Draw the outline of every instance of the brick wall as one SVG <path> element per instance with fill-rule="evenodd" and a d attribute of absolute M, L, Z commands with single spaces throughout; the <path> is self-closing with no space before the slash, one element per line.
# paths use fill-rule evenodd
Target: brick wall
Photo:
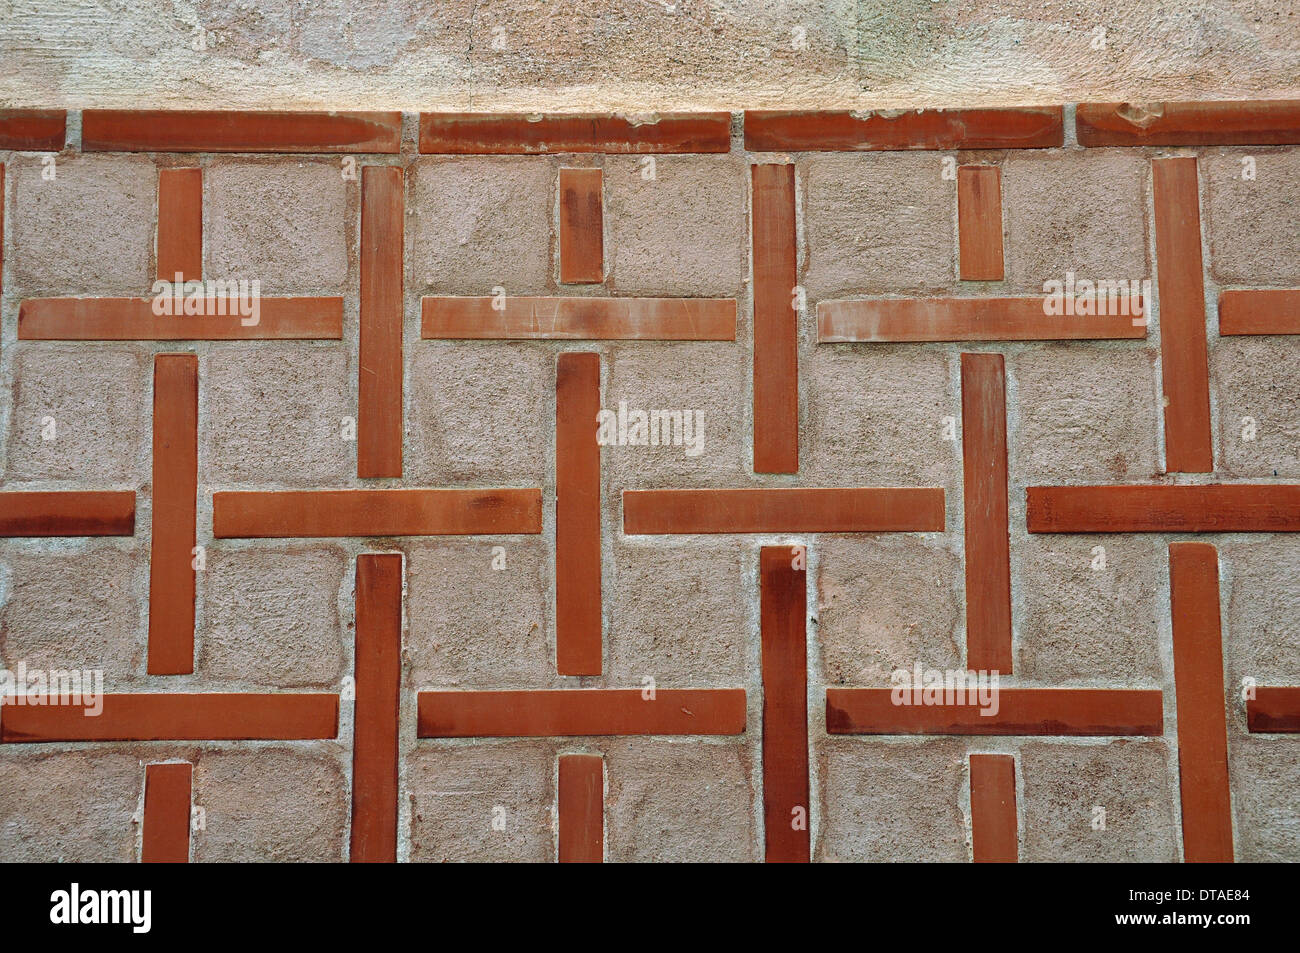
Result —
<path fill-rule="evenodd" d="M 0 858 L 51 860 L 1300 860 L 1300 657 L 1298 381 L 1289 360 L 1300 325 L 1300 107 L 1287 103 L 856 113 L 679 114 L 646 121 L 606 115 L 0 113 L 3 255 L 0 325 L 0 670 L 103 672 L 102 714 L 10 696 L 0 712 Z M 157 314 L 156 280 L 259 281 L 258 314 Z M 897 691 L 901 672 L 998 672 L 997 690 L 982 701 Z M 1051 301 L 1085 311 L 1084 282 L 1125 283 L 1104 314 L 1054 313 Z M 636 412 L 669 411 L 665 442 L 638 446 Z M 220 288 L 205 288 L 191 305 L 215 313 Z"/>

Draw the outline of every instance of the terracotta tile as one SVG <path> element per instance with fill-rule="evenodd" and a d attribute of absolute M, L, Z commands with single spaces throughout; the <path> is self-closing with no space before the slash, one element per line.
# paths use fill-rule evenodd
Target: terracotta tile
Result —
<path fill-rule="evenodd" d="M 918 150 L 1041 148 L 1060 147 L 1063 143 L 1063 109 L 1059 106 L 934 110 L 884 111 L 859 117 L 850 112 L 815 112 L 772 110 L 746 110 L 744 116 L 746 150 L 759 151 Z"/>
<path fill-rule="evenodd" d="M 424 738 L 481 737 L 547 737 L 637 735 L 732 735 L 744 733 L 746 716 L 744 689 L 659 689 L 648 699 L 642 689 L 582 689 L 543 691 L 421 691 L 418 696 L 418 736 Z"/>
<path fill-rule="evenodd" d="M 656 123 L 640 123 L 621 116 L 606 114 L 548 114 L 537 117 L 526 114 L 430 112 L 420 114 L 420 153 L 471 154 L 616 153 L 717 153 L 730 151 L 730 113 L 722 112 L 660 114 Z"/>
<path fill-rule="evenodd" d="M 357 471 L 359 477 L 401 477 L 404 429 L 403 390 L 403 333 L 404 321 L 403 274 L 404 174 L 402 168 L 369 166 L 362 170 L 359 387 L 357 429 Z"/>
<path fill-rule="evenodd" d="M 339 297 L 260 298 L 258 302 L 258 323 L 245 325 L 240 314 L 220 314 L 231 309 L 225 299 L 207 299 L 204 305 L 205 315 L 155 315 L 151 298 L 60 298 L 28 299 L 20 302 L 18 332 L 19 340 L 193 340 L 342 339 L 343 299 Z"/>
<path fill-rule="evenodd" d="M 753 212 L 752 217 L 754 318 L 754 359 L 753 376 L 754 412 L 753 466 L 756 473 L 794 473 L 798 471 L 798 386 L 797 327 L 799 315 L 793 297 L 798 280 L 796 271 L 795 180 L 794 165 L 752 165 Z"/>
<path fill-rule="evenodd" d="M 152 524 L 151 531 L 148 673 L 152 675 L 191 674 L 194 670 L 195 575 L 193 563 L 196 538 L 198 459 L 198 361 L 196 355 L 172 354 L 155 357 L 153 416 Z"/>
<path fill-rule="evenodd" d="M 1015 758 L 1009 755 L 972 754 L 969 759 L 973 857 L 976 863 L 1017 862 L 1019 847 L 1015 767 Z"/>
<path fill-rule="evenodd" d="M 556 468 L 555 591 L 557 671 L 562 675 L 599 675 L 602 671 L 602 621 L 600 448 L 596 441 L 596 421 L 600 407 L 600 355 L 593 353 L 565 353 L 558 356 L 556 383 Z"/>
<path fill-rule="evenodd" d="M 1002 354 L 961 354 L 962 430 L 964 485 L 966 611 L 966 666 L 975 671 L 1013 672 L 1008 501 L 1005 362 Z"/>
<path fill-rule="evenodd" d="M 1256 698 L 1247 701 L 1247 721 L 1249 732 L 1267 732 L 1290 733 L 1300 732 L 1300 687 L 1261 686 L 1256 688 Z"/>
<path fill-rule="evenodd" d="M 604 279 L 603 234 L 603 171 L 598 168 L 566 168 L 559 171 L 559 218 L 560 282 L 567 284 L 601 283 Z"/>
<path fill-rule="evenodd" d="M 1233 858 L 1232 816 L 1228 775 L 1224 677 L 1219 588 L 1218 555 L 1214 545 L 1181 541 L 1169 545 L 1170 592 L 1173 640 L 1184 858 L 1187 862 L 1231 862 Z"/>
<path fill-rule="evenodd" d="M 198 168 L 160 169 L 158 187 L 158 220 L 156 254 L 157 264 L 156 272 L 158 280 L 174 282 L 178 273 L 184 281 L 202 279 L 203 254 L 203 191 L 202 170 Z"/>
<path fill-rule="evenodd" d="M 1043 296 L 1025 297 L 900 298 L 822 301 L 818 306 L 818 339 L 820 343 L 857 342 L 915 342 L 1118 339 L 1147 337 L 1145 323 L 1135 326 L 1132 312 L 1146 305 L 1139 296 L 1129 299 L 1117 299 L 1116 310 L 1122 313 L 1082 316 L 1045 314 Z"/>
<path fill-rule="evenodd" d="M 359 555 L 356 566 L 356 685 L 353 760 L 352 819 L 350 858 L 352 862 L 396 862 L 397 843 L 399 706 L 401 683 L 403 558 L 400 554 Z"/>
<path fill-rule="evenodd" d="M 65 142 L 66 112 L 62 110 L 0 109 L 0 150 L 50 152 L 58 152 L 63 149 Z"/>
<path fill-rule="evenodd" d="M 969 165 L 959 167 L 957 174 L 958 197 L 959 251 L 959 276 L 962 280 L 1001 281 L 1005 276 L 1004 267 L 1001 180 L 1001 168 L 994 166 Z"/>
<path fill-rule="evenodd" d="M 401 112 L 304 112 L 192 110 L 122 110 L 88 109 L 82 113 L 82 147 L 84 151 L 173 152 L 358 153 L 398 153 L 400 149 Z"/>
<path fill-rule="evenodd" d="M 806 619 L 806 551 L 800 546 L 764 546 L 760 553 L 761 662 L 763 689 L 763 780 L 766 856 L 768 862 L 808 862 L 810 858 L 810 819 L 808 750 Z"/>
<path fill-rule="evenodd" d="M 986 716 L 977 704 L 895 704 L 892 688 L 827 688 L 827 731 L 831 734 L 1086 736 L 1162 735 L 1163 711 L 1162 693 L 1158 690 L 1059 688 L 998 688 L 996 713 Z"/>
<path fill-rule="evenodd" d="M 1157 274 L 1160 312 L 1166 459 L 1167 472 L 1211 472 L 1213 468 L 1203 272 L 1197 163 L 1193 156 L 1153 160 Z"/>
<path fill-rule="evenodd" d="M 372 536 L 524 534 L 541 533 L 541 491 L 536 489 L 382 489 L 269 492 L 217 492 L 213 494 L 213 533 L 215 538 L 279 538 Z"/>
<path fill-rule="evenodd" d="M 191 763 L 154 763 L 146 766 L 145 794 L 141 861 L 145 863 L 185 863 L 189 862 L 190 844 L 192 768 Z"/>
<path fill-rule="evenodd" d="M 940 488 L 809 488 L 775 489 L 757 488 L 753 489 L 651 490 L 630 490 L 623 493 L 624 532 L 631 535 L 718 533 L 842 532 L 941 532 L 944 527 L 944 491 Z"/>
<path fill-rule="evenodd" d="M 101 536 L 130 536 L 134 534 L 135 496 L 134 491 L 0 491 L 0 537 Z"/>
<path fill-rule="evenodd" d="M 558 820 L 559 862 L 564 863 L 603 863 L 604 845 L 604 760 L 599 755 L 562 755 L 559 759 L 558 777 Z"/>
<path fill-rule="evenodd" d="M 422 304 L 422 339 L 565 339 L 688 340 L 733 341 L 736 333 L 736 300 L 721 298 L 609 298 L 585 297 L 507 297 L 501 310 L 494 309 L 492 297 L 424 297 Z"/>
<path fill-rule="evenodd" d="M 1076 113 L 1077 139 L 1082 146 L 1254 145 L 1300 144 L 1300 101 L 1253 101 L 1249 102 L 1195 102 L 1140 104 L 1118 103 L 1079 103 Z"/>
<path fill-rule="evenodd" d="M 1223 336 L 1239 335 L 1300 334 L 1300 289 L 1268 289 L 1264 290 L 1232 290 L 1221 292 L 1219 300 L 1219 333 Z"/>
<path fill-rule="evenodd" d="M 1060 486 L 1026 487 L 1026 523 L 1030 533 L 1100 533 L 1123 532 L 1197 533 L 1206 532 L 1300 532 L 1300 485 L 1270 484 L 1211 485 L 1179 486 Z"/>
<path fill-rule="evenodd" d="M 97 716 L 89 716 L 81 705 L 38 706 L 7 704 L 0 713 L 0 743 L 41 743 L 67 741 L 303 740 L 336 738 L 338 731 L 338 696 L 334 694 L 281 693 L 271 694 L 224 693 L 172 693 L 102 694 L 103 711 Z"/>

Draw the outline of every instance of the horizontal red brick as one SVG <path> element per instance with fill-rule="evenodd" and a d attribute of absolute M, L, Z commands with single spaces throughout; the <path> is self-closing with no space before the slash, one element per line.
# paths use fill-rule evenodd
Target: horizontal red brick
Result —
<path fill-rule="evenodd" d="M 730 151 L 730 114 L 726 112 L 664 113 L 650 122 L 611 114 L 548 114 L 542 115 L 462 112 L 428 113 L 420 115 L 419 152 L 427 154 L 667 153 L 721 153 Z"/>
<path fill-rule="evenodd" d="M 785 489 L 750 488 L 744 489 L 698 489 L 630 490 L 623 493 L 624 533 L 634 535 L 714 533 L 851 532 L 942 532 L 945 526 L 944 493 L 942 488 L 797 488 Z"/>
<path fill-rule="evenodd" d="M 62 151 L 65 143 L 66 115 L 65 110 L 0 109 L 0 150 L 54 152 Z"/>
<path fill-rule="evenodd" d="M 1242 335 L 1265 335 L 1270 334 L 1289 335 L 1300 334 L 1300 289 L 1271 289 L 1267 290 L 1232 290 L 1222 292 L 1219 299 L 1219 332 L 1221 336 Z"/>
<path fill-rule="evenodd" d="M 746 720 L 746 691 L 739 689 L 657 690 L 652 698 L 646 698 L 642 689 L 583 689 L 540 691 L 424 691 L 418 694 L 418 736 L 424 738 L 447 737 L 551 737 L 633 735 L 732 735 L 744 733 Z"/>
<path fill-rule="evenodd" d="M 746 110 L 744 117 L 746 150 L 756 151 L 929 150 L 1041 148 L 1060 147 L 1065 139 L 1062 106 L 1035 107 L 901 110 L 821 112 L 773 110 Z"/>
<path fill-rule="evenodd" d="M 1252 732 L 1266 732 L 1291 733 L 1300 732 L 1300 686 L 1290 687 L 1279 687 L 1270 686 L 1255 688 L 1256 697 L 1247 701 L 1247 719 L 1248 729 Z"/>
<path fill-rule="evenodd" d="M 359 153 L 399 153 L 402 119 L 400 112 L 309 112 L 194 110 L 113 110 L 87 109 L 82 114 L 82 145 L 83 151 L 182 152 Z"/>
<path fill-rule="evenodd" d="M 92 717 L 83 705 L 40 706 L 17 704 L 12 699 L 0 708 L 0 743 L 34 743 L 83 741 L 212 740 L 292 740 L 336 738 L 338 731 L 339 698 L 337 694 L 315 693 L 261 694 L 228 693 L 131 693 L 101 695 L 103 711 Z"/>
<path fill-rule="evenodd" d="M 130 536 L 134 534 L 135 492 L 129 491 L 0 491 L 0 537 L 109 536 Z"/>
<path fill-rule="evenodd" d="M 1300 532 L 1300 485 L 1274 484 L 1238 484 L 1234 485 L 1135 486 L 1039 486 L 1026 488 L 1026 517 L 1028 532 L 1057 533 L 1160 532 L 1175 533 L 1222 532 Z"/>
<path fill-rule="evenodd" d="M 818 304 L 818 339 L 820 343 L 1123 339 L 1138 339 L 1146 337 L 1145 317 L 1133 317 L 1134 312 L 1145 307 L 1140 295 L 1116 303 L 1118 313 L 1103 315 L 1053 315 L 1044 313 L 1044 296 L 995 298 L 988 297 L 840 300 L 825 301 Z"/>
<path fill-rule="evenodd" d="M 377 489 L 269 492 L 251 491 L 219 492 L 213 493 L 213 536 L 219 538 L 372 537 L 422 535 L 533 534 L 542 532 L 541 489 Z"/>
<path fill-rule="evenodd" d="M 894 704 L 892 688 L 827 688 L 827 731 L 832 734 L 874 734 L 1076 736 L 1159 735 L 1163 732 L 1163 702 L 1160 690 L 1000 688 L 996 693 L 997 713 L 985 716 L 977 704 Z"/>
<path fill-rule="evenodd" d="M 737 300 L 721 298 L 504 297 L 504 308 L 495 311 L 492 297 L 425 297 L 422 302 L 422 338 L 427 339 L 522 339 L 735 340 Z"/>
<path fill-rule="evenodd" d="M 1077 139 L 1082 146 L 1263 145 L 1300 143 L 1300 101 L 1249 101 L 1245 102 L 1191 102 L 1140 104 L 1118 103 L 1080 103 L 1076 115 Z"/>
<path fill-rule="evenodd" d="M 299 298 L 261 298 L 258 302 L 258 324 L 245 326 L 241 315 L 217 314 L 218 310 L 230 310 L 228 299 L 205 299 L 204 315 L 155 315 L 151 298 L 63 298 L 29 299 L 20 302 L 18 332 L 20 340 L 181 340 L 342 339 L 343 301 L 342 297 L 303 297 Z"/>

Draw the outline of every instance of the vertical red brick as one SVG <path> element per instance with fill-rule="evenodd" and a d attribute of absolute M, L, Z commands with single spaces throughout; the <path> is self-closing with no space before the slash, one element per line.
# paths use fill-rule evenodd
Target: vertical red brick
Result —
<path fill-rule="evenodd" d="M 1232 862 L 1233 842 L 1227 754 L 1225 699 L 1217 550 L 1212 544 L 1178 541 L 1169 545 L 1171 613 L 1172 617 L 1184 855 L 1187 862 Z"/>
<path fill-rule="evenodd" d="M 192 765 L 188 763 L 154 763 L 146 766 L 144 817 L 141 862 L 146 863 L 185 863 L 189 862 L 192 776 Z"/>
<path fill-rule="evenodd" d="M 360 343 L 357 441 L 358 477 L 402 477 L 403 419 L 403 254 L 404 177 L 401 167 L 369 166 L 362 168 L 362 196 L 360 295 Z"/>
<path fill-rule="evenodd" d="M 1203 274 L 1197 165 L 1195 157 L 1153 159 L 1155 221 L 1165 425 L 1166 469 L 1170 472 L 1209 472 L 1213 470 Z"/>
<path fill-rule="evenodd" d="M 558 357 L 556 385 L 556 619 L 557 671 L 562 675 L 600 675 L 602 670 L 601 527 L 600 448 L 596 441 L 597 419 L 600 408 L 600 356 L 594 353 L 564 353 Z"/>
<path fill-rule="evenodd" d="M 399 691 L 400 687 L 403 567 L 401 554 L 365 554 L 356 559 L 356 651 L 351 858 L 353 862 L 396 862 L 397 835 Z"/>
<path fill-rule="evenodd" d="M 560 199 L 559 229 L 560 239 L 560 281 L 565 284 L 600 283 L 604 277 L 603 248 L 603 207 L 602 170 L 598 168 L 560 169 L 559 187 Z"/>
<path fill-rule="evenodd" d="M 153 489 L 150 576 L 148 673 L 161 676 L 193 673 L 195 606 L 195 568 L 198 450 L 197 446 L 198 378 L 197 356 L 189 354 L 162 354 L 155 358 L 153 432 Z"/>
<path fill-rule="evenodd" d="M 603 863 L 604 793 L 603 758 L 595 755 L 562 755 L 559 760 L 559 862 L 564 863 Z"/>
<path fill-rule="evenodd" d="M 961 280 L 990 281 L 1004 280 L 1003 226 L 1002 222 L 1001 171 L 999 167 L 972 165 L 958 168 L 958 220 L 959 224 L 960 276 Z"/>
<path fill-rule="evenodd" d="M 967 605 L 967 667 L 974 670 L 997 671 L 1008 675 L 1012 670 L 1012 637 L 1010 583 L 1007 454 L 1004 357 L 1000 354 L 961 354 L 966 583 Z"/>
<path fill-rule="evenodd" d="M 766 856 L 767 862 L 806 862 L 810 860 L 806 634 L 806 550 L 801 546 L 764 546 L 760 554 L 761 667 L 763 686 L 763 755 Z"/>
<path fill-rule="evenodd" d="M 797 277 L 794 165 L 757 164 L 752 166 L 752 238 L 754 317 L 753 421 L 754 433 L 753 467 L 758 473 L 796 473 L 798 469 L 798 393 L 797 328 L 798 312 L 793 304 Z"/>
<path fill-rule="evenodd" d="M 973 848 L 974 860 L 978 863 L 998 862 L 1013 863 L 1018 861 L 1018 828 L 1014 756 L 1005 755 L 971 754 L 970 759 L 970 786 Z"/>
<path fill-rule="evenodd" d="M 161 169 L 158 184 L 157 279 L 170 282 L 175 281 L 178 273 L 183 281 L 202 279 L 203 182 L 201 168 Z"/>

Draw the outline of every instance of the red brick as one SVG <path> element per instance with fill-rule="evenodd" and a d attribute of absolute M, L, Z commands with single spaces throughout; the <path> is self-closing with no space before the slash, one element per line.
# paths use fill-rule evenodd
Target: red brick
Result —
<path fill-rule="evenodd" d="M 1169 545 L 1170 584 L 1184 855 L 1187 862 L 1231 862 L 1233 858 L 1232 820 L 1228 770 L 1224 680 L 1217 550 L 1210 544 L 1180 541 Z"/>
<path fill-rule="evenodd" d="M 342 339 L 343 298 L 339 297 L 259 298 L 259 322 L 255 325 L 243 326 L 241 316 L 216 314 L 218 299 L 206 299 L 205 315 L 175 316 L 153 314 L 151 298 L 60 298 L 30 299 L 20 302 L 18 332 L 19 340 L 148 340 L 171 341 L 196 340 Z"/>
<path fill-rule="evenodd" d="M 1194 156 L 1153 160 L 1157 274 L 1160 308 L 1162 371 L 1163 376 L 1166 461 L 1167 472 L 1209 472 L 1213 471 L 1204 290 L 1197 167 Z"/>
<path fill-rule="evenodd" d="M 155 693 L 139 694 L 103 694 L 103 713 L 89 718 L 82 706 L 37 706 L 6 704 L 0 712 L 0 743 L 41 743 L 70 741 L 295 740 L 336 738 L 338 731 L 338 698 L 337 694 Z"/>
<path fill-rule="evenodd" d="M 962 280 L 1001 281 L 1005 278 L 1004 267 L 1001 186 L 1001 169 L 995 166 L 960 166 L 958 174 L 959 276 Z"/>
<path fill-rule="evenodd" d="M 203 254 L 203 181 L 201 168 L 162 169 L 159 173 L 158 191 L 157 266 L 156 271 L 159 281 L 175 282 L 178 273 L 183 281 L 202 279 Z"/>
<path fill-rule="evenodd" d="M 195 573 L 193 562 L 196 539 L 198 460 L 198 361 L 195 355 L 175 354 L 155 357 L 153 416 L 153 491 L 150 563 L 148 674 L 155 675 L 191 674 L 194 669 Z"/>
<path fill-rule="evenodd" d="M 466 737 L 545 737 L 635 735 L 736 735 L 744 732 L 746 716 L 745 690 L 741 689 L 658 690 L 648 699 L 641 689 L 577 689 L 548 691 L 444 691 L 418 693 L 418 736 L 422 738 Z"/>
<path fill-rule="evenodd" d="M 1084 146 L 1273 145 L 1300 143 L 1300 101 L 1256 101 L 1252 102 L 1196 102 L 1141 104 L 1115 103 L 1082 103 L 1077 106 L 1076 121 L 1078 142 Z"/>
<path fill-rule="evenodd" d="M 893 689 L 827 688 L 827 731 L 831 734 L 873 734 L 1075 736 L 1160 735 L 1163 730 L 1162 694 L 1159 690 L 998 688 L 998 713 L 986 716 L 977 705 L 896 705 L 892 698 Z"/>
<path fill-rule="evenodd" d="M 1005 380 L 1005 366 L 1002 354 L 961 354 L 965 539 L 966 619 L 967 667 L 973 670 L 1012 673 L 1012 642 Z"/>
<path fill-rule="evenodd" d="M 569 168 L 560 170 L 559 183 L 560 202 L 559 215 L 560 281 L 567 284 L 601 283 L 604 279 L 603 240 L 603 174 L 600 168 Z"/>
<path fill-rule="evenodd" d="M 557 671 L 562 675 L 600 675 L 602 670 L 601 515 L 600 450 L 596 440 L 596 421 L 600 406 L 600 355 L 593 353 L 565 353 L 558 356 L 556 384 L 556 471 L 555 586 Z"/>
<path fill-rule="evenodd" d="M 561 863 L 603 863 L 604 833 L 604 766 L 602 757 L 595 755 L 563 755 L 559 758 L 558 805 L 559 847 L 558 858 Z"/>
<path fill-rule="evenodd" d="M 751 489 L 710 489 L 630 490 L 624 492 L 624 533 L 631 535 L 718 533 L 849 532 L 941 532 L 944 528 L 944 494 L 941 488 L 802 488 L 780 489 L 755 488 Z"/>
<path fill-rule="evenodd" d="M 1153 532 L 1166 533 L 1237 532 L 1300 532 L 1300 485 L 1272 484 L 1207 485 L 1063 486 L 1026 487 L 1026 523 L 1030 533 L 1112 533 Z"/>
<path fill-rule="evenodd" d="M 1018 829 L 1015 766 L 1015 758 L 1009 755 L 971 754 L 969 759 L 973 857 L 976 863 L 1015 863 L 1018 859 Z"/>
<path fill-rule="evenodd" d="M 1292 687 L 1260 686 L 1255 689 L 1255 697 L 1247 701 L 1247 723 L 1250 732 L 1300 733 L 1300 686 Z"/>
<path fill-rule="evenodd" d="M 403 276 L 404 174 L 402 168 L 367 166 L 362 171 L 359 368 L 358 373 L 357 467 L 358 477 L 401 477 L 404 428 L 403 387 L 403 335 L 404 319 Z"/>
<path fill-rule="evenodd" d="M 145 794 L 141 861 L 145 863 L 185 863 L 189 862 L 191 809 L 192 765 L 188 763 L 154 763 L 146 766 Z"/>
<path fill-rule="evenodd" d="M 429 535 L 530 534 L 541 533 L 541 492 L 536 489 L 382 489 L 269 492 L 217 492 L 213 494 L 213 533 L 215 538 L 278 538 Z"/>
<path fill-rule="evenodd" d="M 986 298 L 975 297 L 848 300 L 825 301 L 818 304 L 819 343 L 860 342 L 920 342 L 1103 339 L 1146 338 L 1145 321 L 1135 327 L 1132 315 L 1118 314 L 1079 316 L 1045 314 L 1043 296 L 1028 297 Z M 1128 311 L 1146 305 L 1139 296 L 1130 301 Z"/>
<path fill-rule="evenodd" d="M 507 297 L 503 310 L 494 310 L 492 297 L 424 297 L 422 304 L 422 338 L 427 339 L 518 339 L 735 340 L 736 328 L 736 299 L 684 298 L 609 298 L 585 297 Z"/>
<path fill-rule="evenodd" d="M 396 153 L 400 152 L 401 112 L 302 112 L 197 110 L 193 111 L 87 109 L 82 113 L 82 145 L 83 151 L 174 152 L 347 153 Z"/>
<path fill-rule="evenodd" d="M 62 110 L 0 109 L 0 150 L 19 151 L 57 152 L 62 150 L 65 144 L 66 112 Z"/>
<path fill-rule="evenodd" d="M 130 536 L 134 534 L 135 493 L 130 491 L 4 491 L 0 493 L 0 537 L 105 536 Z"/>
<path fill-rule="evenodd" d="M 793 299 L 797 279 L 795 207 L 795 178 L 793 165 L 752 165 L 753 212 L 752 217 L 754 320 L 754 355 L 753 376 L 754 410 L 753 466 L 756 473 L 794 473 L 798 471 L 798 388 L 797 323 L 799 314 Z"/>
<path fill-rule="evenodd" d="M 661 114 L 655 123 L 641 123 L 611 114 L 548 114 L 532 119 L 527 114 L 465 113 L 421 113 L 419 151 L 428 154 L 657 153 L 718 153 L 730 151 L 730 116 L 729 112 Z"/>
<path fill-rule="evenodd" d="M 810 823 L 808 749 L 806 622 L 806 553 L 802 547 L 764 546 L 760 554 L 761 663 L 763 686 L 763 783 L 767 862 L 808 862 L 810 858 Z"/>
<path fill-rule="evenodd" d="M 359 555 L 356 566 L 356 613 L 355 716 L 353 744 L 352 820 L 350 858 L 352 862 L 396 862 L 397 844 L 398 764 L 399 755 L 398 738 L 401 679 L 403 557 L 399 554 Z"/>
<path fill-rule="evenodd" d="M 1266 290 L 1232 290 L 1222 292 L 1219 299 L 1219 332 L 1221 336 L 1280 334 L 1289 335 L 1300 334 L 1300 289 L 1270 289 Z"/>
<path fill-rule="evenodd" d="M 890 111 L 857 116 L 850 112 L 816 112 L 773 110 L 746 110 L 744 117 L 746 150 L 755 151 L 931 150 L 1039 148 L 1060 147 L 1064 142 L 1063 108 L 1059 106 L 1036 107 Z"/>

